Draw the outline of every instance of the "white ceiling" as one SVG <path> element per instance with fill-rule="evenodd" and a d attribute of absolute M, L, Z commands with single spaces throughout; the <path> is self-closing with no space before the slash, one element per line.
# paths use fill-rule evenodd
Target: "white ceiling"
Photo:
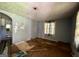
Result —
<path fill-rule="evenodd" d="M 76 8 L 77 4 L 78 3 L 71 3 L 67 2 L 69 3 L 66 3 L 62 2 L 64 3 L 61 2 L 57 3 L 59 2 L 54 2 L 52 3 L 29 3 L 29 9 L 28 14 L 29 18 L 36 20 L 53 20 L 66 16 L 71 12 L 74 12 L 72 11 Z M 34 10 L 33 7 L 36 7 L 37 9 L 38 10 Z"/>
<path fill-rule="evenodd" d="M 66 16 L 71 12 L 73 12 L 74 9 L 75 11 L 77 4 L 78 3 L 73 2 L 75 3 L 69 2 L 43 2 L 41 3 L 42 2 L 38 3 L 34 2 L 36 3 L 32 2 L 34 3 L 30 2 L 24 3 L 22 2 L 18 3 L 20 2 L 14 3 L 16 2 L 12 3 L 7 2 L 9 3 L 1 3 L 0 1 L 0 9 L 13 13 L 26 17 L 33 20 L 53 20 L 61 17 Z M 34 10 L 34 7 L 38 9 Z"/>

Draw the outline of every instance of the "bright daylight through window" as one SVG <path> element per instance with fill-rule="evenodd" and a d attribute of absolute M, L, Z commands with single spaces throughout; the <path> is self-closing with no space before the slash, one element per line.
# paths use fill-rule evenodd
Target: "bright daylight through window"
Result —
<path fill-rule="evenodd" d="M 53 35 L 55 34 L 55 22 L 45 22 L 44 25 L 44 34 L 48 34 Z"/>

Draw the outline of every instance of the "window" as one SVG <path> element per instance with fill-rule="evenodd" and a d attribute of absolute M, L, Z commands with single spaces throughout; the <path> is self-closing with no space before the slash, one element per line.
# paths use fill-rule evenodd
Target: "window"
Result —
<path fill-rule="evenodd" d="M 76 25 L 75 34 L 75 40 L 76 48 L 79 49 L 79 11 L 78 13 L 76 21 Z"/>
<path fill-rule="evenodd" d="M 44 32 L 45 34 L 49 34 L 50 31 L 49 30 L 50 23 L 45 23 L 44 26 Z"/>
<path fill-rule="evenodd" d="M 53 34 L 51 35 L 55 34 L 55 22 L 51 22 L 53 23 L 50 23 L 50 34 Z"/>
<path fill-rule="evenodd" d="M 55 22 L 45 22 L 44 25 L 44 33 L 47 34 L 54 35 L 55 33 Z"/>

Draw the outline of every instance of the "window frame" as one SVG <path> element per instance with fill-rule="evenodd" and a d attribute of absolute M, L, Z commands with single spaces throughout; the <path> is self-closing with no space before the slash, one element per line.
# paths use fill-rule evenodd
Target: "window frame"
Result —
<path fill-rule="evenodd" d="M 55 24 L 57 23 L 55 21 L 47 22 L 44 23 L 44 33 L 45 35 L 49 35 L 50 36 L 50 35 L 55 35 Z M 47 29 L 45 28 L 46 26 L 45 23 L 48 23 L 49 24 L 49 29 Z M 54 27 L 53 27 L 54 29 L 52 30 L 52 25 L 51 24 L 54 23 Z M 46 33 L 47 30 L 50 31 Z M 54 32 L 54 33 L 51 33 L 51 32 Z M 52 30 L 52 31 L 51 30 Z"/>

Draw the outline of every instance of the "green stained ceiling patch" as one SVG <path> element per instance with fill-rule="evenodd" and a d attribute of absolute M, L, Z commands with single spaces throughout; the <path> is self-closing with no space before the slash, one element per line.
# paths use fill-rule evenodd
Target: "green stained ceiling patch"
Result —
<path fill-rule="evenodd" d="M 25 12 L 28 6 L 27 7 L 27 3 L 21 2 L 0 2 L 0 9 L 13 13 L 18 14 L 24 16 L 27 14 Z M 24 15 L 24 13 L 25 13 L 25 14 Z"/>

